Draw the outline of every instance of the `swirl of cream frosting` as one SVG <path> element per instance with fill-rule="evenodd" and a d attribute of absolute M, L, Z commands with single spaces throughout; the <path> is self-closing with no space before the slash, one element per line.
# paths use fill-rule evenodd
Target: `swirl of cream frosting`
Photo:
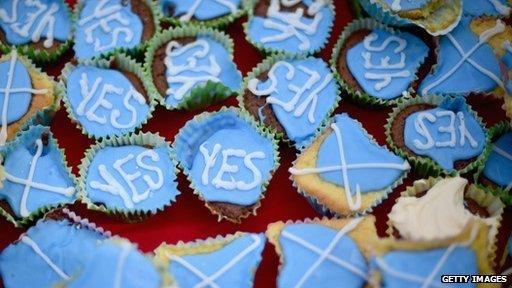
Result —
<path fill-rule="evenodd" d="M 454 237 L 462 232 L 467 223 L 475 217 L 464 207 L 464 189 L 468 182 L 467 180 L 460 177 L 447 178 L 437 182 L 423 197 L 401 197 L 393 207 L 389 217 L 391 222 L 403 238 L 416 241 L 427 241 Z"/>

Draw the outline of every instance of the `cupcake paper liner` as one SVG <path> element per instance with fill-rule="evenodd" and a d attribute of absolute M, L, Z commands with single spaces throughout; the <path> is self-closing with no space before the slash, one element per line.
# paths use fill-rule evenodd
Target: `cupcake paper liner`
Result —
<path fill-rule="evenodd" d="M 269 129 L 276 135 L 277 139 L 286 143 L 290 146 L 293 146 L 300 150 L 310 145 L 326 127 L 330 122 L 329 118 L 337 107 L 338 107 L 341 100 L 341 92 L 337 84 L 337 93 L 333 104 L 330 108 L 325 118 L 321 121 L 314 134 L 306 141 L 299 143 L 294 142 L 287 137 L 285 133 L 276 132 L 276 129 L 262 122 L 253 115 L 248 112 L 244 104 L 244 94 L 247 90 L 247 86 L 250 79 L 256 78 L 264 72 L 270 70 L 274 64 L 281 60 L 302 60 L 309 57 L 305 55 L 295 55 L 283 54 L 282 53 L 268 56 L 251 71 L 247 75 L 244 79 L 240 92 L 238 92 L 237 99 L 239 107 L 257 122 Z M 337 75 L 333 71 L 329 71 L 334 75 Z"/>
<path fill-rule="evenodd" d="M 151 11 L 153 22 L 155 29 L 154 33 L 151 38 L 135 46 L 130 48 L 124 47 L 117 47 L 108 52 L 102 53 L 90 58 L 109 58 L 113 55 L 123 53 L 137 59 L 143 55 L 152 39 L 162 30 L 160 23 L 162 17 L 160 9 L 158 5 L 158 1 L 150 0 L 141 0 L 146 4 Z M 76 15 L 77 23 L 80 18 L 80 14 L 84 4 L 88 0 L 78 0 L 74 7 L 74 14 Z M 73 36 L 76 37 L 76 35 Z M 76 45 L 76 43 L 73 44 Z"/>
<path fill-rule="evenodd" d="M 505 111 L 506 112 L 506 116 L 508 117 L 510 121 L 508 122 L 512 124 L 512 95 L 510 95 L 504 97 L 504 103 L 502 107 Z"/>
<path fill-rule="evenodd" d="M 30 213 L 29 217 L 20 218 L 16 218 L 0 207 L 0 215 L 4 217 L 7 221 L 12 223 L 16 227 L 20 227 L 30 225 L 45 214 L 53 209 L 60 208 L 74 203 L 76 199 L 72 199 L 72 201 L 65 203 L 66 202 L 44 206 Z M 19 134 L 17 138 L 0 150 L 1 156 L 0 154 L 1 161 L 3 164 L 4 156 L 10 153 L 16 149 L 18 145 L 23 145 L 23 142 L 30 136 L 27 132 L 34 130 L 39 130 L 51 133 L 50 128 L 42 125 L 38 125 L 34 126 L 31 126 L 30 130 L 26 130 Z M 65 151 L 59 147 L 57 139 L 51 134 L 53 136 L 48 137 L 49 145 L 53 145 L 58 150 L 67 172 L 68 177 L 71 179 L 75 186 L 75 190 L 74 197 L 77 198 L 77 191 L 76 187 L 77 179 L 67 162 Z"/>
<path fill-rule="evenodd" d="M 497 185 L 493 186 L 486 185 L 480 181 L 480 177 L 483 177 L 483 172 L 485 165 L 485 161 L 483 165 L 479 166 L 477 172 L 475 173 L 474 180 L 480 189 L 491 192 L 494 196 L 495 195 L 501 199 L 505 205 L 510 206 L 512 205 L 512 192 L 506 190 L 502 188 Z M 505 122 L 500 122 L 489 129 L 488 133 L 491 140 L 491 145 L 490 143 L 491 148 L 489 154 L 491 153 L 492 149 L 492 141 L 496 140 L 501 136 L 508 132 L 512 131 L 512 128 L 509 123 Z"/>
<path fill-rule="evenodd" d="M 122 136 L 118 136 L 98 141 L 88 149 L 87 149 L 79 167 L 79 171 L 77 193 L 77 198 L 86 205 L 88 209 L 100 211 L 120 220 L 127 222 L 139 222 L 165 209 L 173 204 L 176 200 L 171 200 L 167 203 L 161 206 L 146 210 L 142 209 L 127 209 L 109 208 L 102 204 L 98 205 L 92 202 L 88 197 L 86 183 L 89 167 L 93 160 L 97 152 L 106 147 L 115 147 L 131 145 L 159 147 L 165 146 L 168 150 L 168 154 L 173 163 L 175 175 L 178 171 L 176 167 L 177 163 L 174 152 L 165 140 L 165 139 L 157 134 L 137 132 Z M 177 187 L 177 180 L 173 182 Z"/>
<path fill-rule="evenodd" d="M 331 70 L 335 71 L 334 73 L 338 81 L 344 92 L 355 102 L 367 107 L 379 107 L 396 105 L 398 103 L 410 97 L 409 93 L 413 93 L 414 91 L 410 85 L 407 91 L 397 98 L 387 100 L 372 96 L 363 91 L 360 91 L 352 87 L 345 81 L 343 77 L 338 71 L 338 59 L 341 51 L 346 41 L 354 32 L 365 29 L 369 30 L 380 29 L 387 31 L 394 34 L 398 33 L 399 31 L 376 21 L 370 18 L 365 18 L 363 19 L 358 19 L 346 25 L 342 33 L 339 37 L 332 51 L 330 62 Z M 416 73 L 411 84 L 418 80 Z M 425 59 L 419 63 L 418 69 L 424 63 Z"/>
<path fill-rule="evenodd" d="M 482 207 L 489 213 L 489 217 L 484 218 L 477 216 L 478 218 L 487 223 L 489 227 L 488 229 L 489 255 L 491 263 L 496 260 L 497 240 L 497 236 L 500 226 L 501 228 L 502 215 L 505 207 L 498 197 L 492 195 L 474 184 L 468 184 L 467 192 L 464 197 L 472 200 Z M 430 177 L 427 179 L 415 180 L 411 186 L 406 187 L 405 191 L 401 192 L 400 197 L 394 200 L 396 204 L 401 197 L 413 197 L 432 188 L 435 184 L 445 178 L 439 177 L 438 178 Z M 388 217 L 386 234 L 394 239 L 394 232 L 396 231 L 390 219 Z"/>
<path fill-rule="evenodd" d="M 181 240 L 175 244 L 169 244 L 166 242 L 161 243 L 153 252 L 154 254 L 153 262 L 157 267 L 163 278 L 163 287 L 178 287 L 168 270 L 170 262 L 167 255 L 171 252 L 175 255 L 179 256 L 201 254 L 212 252 L 222 248 L 230 243 L 234 240 L 250 233 L 238 231 L 232 234 L 222 235 L 218 235 L 214 237 L 209 237 L 205 239 L 198 239 L 186 242 Z"/>
<path fill-rule="evenodd" d="M 250 21 L 254 15 L 254 6 L 261 0 L 242 0 L 244 6 L 247 11 L 247 16 L 248 20 L 243 24 L 243 28 L 245 33 L 245 38 L 247 42 L 248 42 L 266 56 L 277 53 L 288 55 L 313 55 L 317 53 L 323 49 L 328 44 L 334 24 L 334 20 L 326 29 L 328 30 L 327 37 L 322 45 L 316 49 L 308 51 L 296 53 L 285 51 L 287 50 L 282 50 L 266 47 L 262 44 L 252 40 L 249 36 L 248 30 L 248 26 Z M 336 12 L 333 0 L 325 0 L 326 4 L 328 4 L 333 14 L 333 19 L 337 18 L 336 17 Z"/>
<path fill-rule="evenodd" d="M 385 24 L 396 26 L 416 25 L 426 30 L 430 34 L 434 36 L 438 36 L 443 35 L 448 33 L 455 28 L 458 24 L 462 16 L 462 0 L 449 0 L 444 3 L 442 7 L 447 7 L 446 9 L 458 6 L 458 12 L 457 19 L 447 27 L 443 29 L 437 30 L 433 29 L 429 30 L 427 26 L 419 21 L 414 21 L 416 20 L 401 17 L 384 7 L 375 0 L 359 0 L 360 4 L 367 13 L 374 18 Z M 437 10 L 444 9 L 442 8 L 438 8 Z"/>
<path fill-rule="evenodd" d="M 100 58 L 96 58 L 78 61 L 79 65 L 93 66 L 95 67 L 109 69 L 111 64 L 115 63 L 120 66 L 114 70 L 121 72 L 126 71 L 133 73 L 142 81 L 143 86 L 148 98 L 147 100 L 149 109 L 148 116 L 138 125 L 134 127 L 129 131 L 123 134 L 128 134 L 138 130 L 153 117 L 153 113 L 157 104 L 155 97 L 156 94 L 150 89 L 149 78 L 148 80 L 141 65 L 131 58 L 123 53 L 117 53 L 106 59 Z M 109 135 L 104 137 L 92 135 L 79 122 L 67 95 L 67 81 L 70 74 L 77 66 L 69 62 L 65 66 L 62 70 L 57 88 L 57 92 L 63 101 L 69 118 L 83 134 L 90 138 L 95 139 L 110 138 L 116 135 Z"/>
<path fill-rule="evenodd" d="M 379 205 L 388 198 L 389 194 L 397 187 L 401 185 L 406 178 L 410 170 L 406 170 L 403 175 L 385 189 L 373 192 L 381 194 L 383 196 L 362 211 L 351 211 L 348 213 L 342 213 L 334 210 L 318 200 L 303 189 L 302 189 L 294 178 L 294 175 L 290 173 L 289 179 L 292 181 L 292 186 L 295 187 L 298 193 L 305 197 L 309 204 L 320 214 L 326 217 L 336 218 L 343 217 L 349 217 L 364 216 L 373 212 L 373 208 Z M 378 144 L 374 137 L 366 131 L 360 122 L 358 121 L 359 126 L 366 134 L 371 142 L 382 147 L 386 147 Z M 305 147 L 296 154 L 296 159 L 292 163 L 291 167 L 294 167 L 302 153 L 310 147 Z M 365 199 L 365 193 L 361 193 L 361 200 Z M 324 130 L 321 135 L 324 133 L 328 133 L 330 131 Z M 319 140 L 318 136 L 313 142 Z M 330 125 L 332 120 L 327 123 Z M 404 159 L 405 161 L 405 157 L 401 156 Z"/>
<path fill-rule="evenodd" d="M 243 4 L 242 0 L 240 4 L 239 10 L 234 13 L 231 13 L 218 17 L 207 20 L 200 20 L 192 19 L 189 21 L 182 21 L 175 17 L 163 15 L 163 12 L 161 12 L 162 16 L 161 22 L 168 23 L 173 26 L 188 26 L 186 25 L 196 26 L 216 28 L 224 28 L 246 14 L 246 10 Z M 158 11 L 161 11 L 160 6 Z"/>
<path fill-rule="evenodd" d="M 444 97 L 439 95 L 429 95 L 422 97 L 414 97 L 399 103 L 388 116 L 388 119 L 385 128 L 386 140 L 389 146 L 395 153 L 404 158 L 407 158 L 416 173 L 421 177 L 427 177 L 431 176 L 436 177 L 443 175 L 448 176 L 453 176 L 466 174 L 483 165 L 491 151 L 490 141 L 490 137 L 482 118 L 467 104 L 468 110 L 483 129 L 486 136 L 484 149 L 478 157 L 468 165 L 462 169 L 458 170 L 448 171 L 444 169 L 432 159 L 428 156 L 412 155 L 407 151 L 397 146 L 392 139 L 392 125 L 397 115 L 406 107 L 418 104 L 428 104 L 437 106 L 448 96 Z"/>
<path fill-rule="evenodd" d="M 261 206 L 261 202 L 264 198 L 266 189 L 270 182 L 273 175 L 280 165 L 280 159 L 278 147 L 278 142 L 274 134 L 269 130 L 261 127 L 248 113 L 236 108 L 232 108 L 222 107 L 221 109 L 215 112 L 204 112 L 195 116 L 194 118 L 188 121 L 186 125 L 179 130 L 172 145 L 175 151 L 178 151 L 178 146 L 187 147 L 189 146 L 184 139 L 194 139 L 197 141 L 201 141 L 196 135 L 198 131 L 201 131 L 205 126 L 210 125 L 207 129 L 208 135 L 211 135 L 217 131 L 216 129 L 222 129 L 223 123 L 209 120 L 210 116 L 227 112 L 232 112 L 239 116 L 240 120 L 244 121 L 251 125 L 259 134 L 271 141 L 274 148 L 274 167 L 270 174 L 261 177 L 268 179 L 260 185 L 262 186 L 260 199 L 250 206 L 254 206 L 251 215 L 257 215 L 256 210 Z M 220 214 L 209 205 L 207 200 L 202 197 L 202 192 L 195 187 L 194 181 L 190 175 L 190 171 L 180 158 L 178 164 L 189 182 L 189 186 L 209 210 L 218 217 L 218 221 L 224 219 L 236 223 L 240 223 L 242 219 L 248 217 L 248 216 L 237 219 L 228 218 L 224 215 Z"/>
<path fill-rule="evenodd" d="M 51 51 L 44 49 L 37 49 L 32 47 L 28 44 L 18 45 L 13 45 L 5 43 L 0 43 L 0 52 L 6 54 L 15 49 L 21 54 L 26 56 L 35 62 L 39 64 L 45 64 L 55 62 L 72 46 L 74 35 L 74 30 L 76 19 L 76 15 L 67 2 L 63 0 L 59 0 L 67 9 L 70 16 L 70 24 L 71 28 L 69 33 L 68 38 L 65 42 L 60 42 L 59 46 L 55 51 Z M 41 41 L 45 40 L 43 37 Z"/>
<path fill-rule="evenodd" d="M 45 214 L 42 219 L 54 219 L 52 216 L 53 213 L 57 213 L 69 220 L 73 223 L 80 226 L 97 232 L 108 238 L 112 237 L 112 232 L 106 230 L 95 223 L 91 221 L 87 218 L 83 218 L 68 208 L 64 207 L 65 208 L 61 208 L 53 209 Z"/>
<path fill-rule="evenodd" d="M 195 87 L 189 92 L 189 95 L 183 98 L 176 108 L 166 102 L 167 95 L 161 95 L 154 84 L 152 72 L 152 66 L 156 50 L 173 39 L 186 37 L 209 36 L 223 45 L 231 56 L 233 60 L 233 50 L 234 44 L 232 39 L 225 33 L 211 28 L 190 26 L 183 26 L 164 31 L 156 35 L 150 42 L 147 50 L 145 54 L 144 67 L 146 79 L 149 79 L 148 84 L 148 88 L 150 93 L 155 95 L 160 104 L 170 110 L 179 109 L 194 110 L 206 107 L 213 103 L 223 100 L 235 94 L 238 91 L 233 91 L 220 82 L 207 81 L 206 83 Z"/>

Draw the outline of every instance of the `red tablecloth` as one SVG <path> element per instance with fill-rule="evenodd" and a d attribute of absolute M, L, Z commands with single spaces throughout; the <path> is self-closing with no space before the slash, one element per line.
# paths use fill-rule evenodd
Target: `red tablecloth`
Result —
<path fill-rule="evenodd" d="M 264 232 L 269 223 L 282 220 L 296 220 L 319 217 L 302 196 L 298 194 L 292 186 L 287 171 L 295 157 L 295 151 L 285 145 L 280 145 L 281 163 L 270 184 L 256 216 L 251 216 L 238 225 L 224 221 L 219 222 L 192 192 L 185 177 L 180 173 L 178 187 L 182 194 L 177 197 L 177 202 L 162 212 L 141 223 L 129 224 L 112 219 L 101 213 L 89 211 L 80 203 L 71 206 L 79 215 L 86 217 L 116 234 L 125 237 L 138 244 L 140 249 L 149 253 L 162 242 L 175 243 L 181 240 L 188 241 L 241 231 L 252 232 Z M 77 173 L 77 168 L 85 150 L 94 142 L 85 136 L 70 122 L 64 109 L 60 109 L 56 115 L 51 128 L 61 147 L 65 150 L 69 164 L 73 166 L 73 172 Z M 360 107 L 343 98 L 336 112 L 347 112 L 352 117 L 362 122 L 365 129 L 376 138 L 380 144 L 385 145 L 384 126 L 390 108 L 375 110 Z M 168 111 L 162 107 L 157 107 L 153 117 L 141 130 L 158 133 L 171 142 L 179 128 L 196 114 L 201 112 Z M 235 43 L 235 60 L 240 70 L 245 75 L 262 60 L 261 54 L 245 40 L 242 23 L 247 19 L 243 18 L 228 27 L 227 31 Z M 256 276 L 256 287 L 274 287 L 279 260 L 271 245 L 267 244 L 260 267 Z M 489 98 L 469 97 L 469 102 L 489 126 L 506 118 L 501 108 L 502 102 Z M 336 19 L 329 43 L 320 55 L 325 61 L 329 60 L 333 46 L 344 27 L 352 18 L 350 8 L 346 1 L 336 0 Z M 380 236 L 385 236 L 386 216 L 395 200 L 406 185 L 419 178 L 412 173 L 402 186 L 398 187 L 385 202 L 376 208 L 374 213 L 377 217 L 377 224 Z M 0 250 L 16 239 L 25 230 L 17 228 L 0 218 Z M 508 209 L 505 214 L 499 240 L 500 254 L 511 231 L 512 210 Z M 43 67 L 48 73 L 57 77 L 62 67 L 73 55 L 70 51 L 57 66 L 51 67 Z M 212 111 L 224 105 L 236 105 L 236 99 L 229 99 L 208 109 Z"/>

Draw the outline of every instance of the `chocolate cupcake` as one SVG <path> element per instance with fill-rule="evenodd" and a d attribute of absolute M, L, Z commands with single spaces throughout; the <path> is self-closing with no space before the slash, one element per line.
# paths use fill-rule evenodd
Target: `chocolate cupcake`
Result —
<path fill-rule="evenodd" d="M 277 143 L 273 134 L 262 129 L 254 122 L 250 116 L 235 108 L 224 108 L 219 111 L 211 113 L 205 112 L 195 117 L 184 125 L 178 133 L 173 144 L 180 166 L 190 182 L 190 186 L 194 191 L 205 203 L 212 213 L 218 215 L 219 220 L 224 219 L 238 223 L 250 215 L 255 215 L 273 172 L 277 169 L 279 162 Z"/>
<path fill-rule="evenodd" d="M 69 6 L 64 0 L 13 0 L 11 1 L 1 1 L 0 6 L 0 49 L 5 53 L 12 49 L 17 49 L 19 53 L 27 56 L 37 62 L 49 62 L 57 60 L 70 46 L 72 39 L 73 16 Z"/>
<path fill-rule="evenodd" d="M 166 31 L 156 36 L 151 42 L 145 56 L 145 68 L 150 84 L 150 88 L 157 96 L 161 104 L 170 109 L 187 109 L 191 110 L 204 107 L 233 95 L 241 89 L 242 77 L 233 60 L 233 42 L 225 33 L 209 28 L 201 28 L 190 26 L 186 26 Z"/>
<path fill-rule="evenodd" d="M 462 97 L 449 97 L 431 96 L 413 98 L 398 105 L 389 116 L 386 126 L 386 133 L 388 145 L 398 154 L 408 158 L 418 174 L 426 177 L 430 176 L 463 174 L 479 167 L 487 156 L 489 149 L 489 139 L 485 126 L 477 115 L 469 106 Z"/>
<path fill-rule="evenodd" d="M 210 27 L 222 27 L 232 22 L 244 14 L 245 10 L 243 6 L 243 0 L 207 0 L 193 1 L 171 0 L 158 0 L 163 16 L 164 16 L 163 20 L 178 25 L 185 24 L 200 25 Z"/>
<path fill-rule="evenodd" d="M 345 91 L 356 101 L 369 106 L 377 106 L 393 104 L 402 97 L 408 95 L 402 92 L 406 91 L 413 92 L 417 85 L 417 79 L 430 70 L 431 64 L 426 59 L 431 53 L 429 47 L 418 37 L 408 32 L 393 29 L 370 19 L 361 19 L 352 22 L 346 26 L 335 47 L 331 59 L 331 68 L 337 72 L 337 77 Z"/>
<path fill-rule="evenodd" d="M 329 116 L 338 105 L 340 100 L 339 91 L 331 71 L 325 62 L 321 59 L 313 57 L 276 55 L 267 58 L 250 73 L 245 80 L 244 90 L 238 97 L 240 106 L 265 125 L 277 132 L 278 137 L 283 137 L 285 141 L 292 142 L 296 148 L 307 146 L 324 127 Z"/>
<path fill-rule="evenodd" d="M 138 54 L 143 50 L 144 46 L 160 29 L 159 21 L 160 17 L 160 13 L 155 1 L 147 0 L 79 0 L 75 8 L 77 15 L 74 38 L 75 42 L 74 47 L 75 55 L 77 59 L 85 59 L 100 56 L 109 55 L 117 51 L 126 50 Z"/>

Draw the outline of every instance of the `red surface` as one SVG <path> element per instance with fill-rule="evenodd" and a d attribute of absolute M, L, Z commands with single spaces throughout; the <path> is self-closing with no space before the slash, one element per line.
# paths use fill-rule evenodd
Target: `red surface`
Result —
<path fill-rule="evenodd" d="M 162 242 L 175 243 L 181 240 L 187 241 L 240 231 L 253 232 L 264 232 L 268 224 L 280 220 L 296 220 L 320 216 L 309 205 L 306 200 L 293 189 L 287 171 L 295 157 L 295 151 L 288 147 L 280 145 L 281 164 L 270 184 L 256 216 L 251 216 L 238 225 L 223 221 L 219 223 L 216 218 L 191 191 L 184 176 L 180 173 L 178 189 L 183 193 L 177 198 L 177 202 L 162 212 L 141 223 L 131 224 L 122 223 L 101 213 L 87 210 L 80 203 L 70 207 L 80 215 L 88 218 L 109 230 L 138 244 L 145 253 L 151 251 Z M 73 171 L 77 174 L 77 167 L 80 162 L 84 152 L 93 142 L 86 137 L 70 122 L 63 108 L 56 115 L 52 125 L 52 131 L 66 153 L 69 164 L 73 166 Z M 371 110 L 357 106 L 344 98 L 336 112 L 346 112 L 363 123 L 364 128 L 376 138 L 380 144 L 385 145 L 384 126 L 389 109 Z M 157 132 L 171 142 L 179 128 L 196 114 L 201 112 L 168 111 L 158 106 L 153 117 L 142 129 L 144 131 Z M 246 42 L 242 27 L 244 18 L 228 27 L 227 32 L 233 37 L 235 44 L 235 60 L 244 75 L 263 59 L 259 52 Z M 267 244 L 261 265 L 256 276 L 256 287 L 274 287 L 279 261 L 271 245 Z M 488 98 L 470 97 L 469 102 L 485 120 L 490 125 L 506 118 L 500 107 L 502 102 Z M 333 46 L 344 25 L 352 19 L 349 7 L 345 1 L 336 1 L 336 20 L 329 44 L 319 55 L 328 62 Z M 406 185 L 410 185 L 417 177 L 412 173 L 406 180 L 404 185 L 397 188 L 384 203 L 375 209 L 379 234 L 384 237 L 386 216 L 396 198 Z M 0 218 L 0 250 L 16 239 L 25 230 L 16 228 L 4 220 Z M 510 234 L 512 213 L 510 208 L 506 211 L 500 235 L 500 249 Z M 50 74 L 57 77 L 61 68 L 73 55 L 69 52 L 60 64 L 45 70 Z M 223 105 L 236 105 L 235 99 L 230 99 L 209 109 L 214 111 Z"/>

